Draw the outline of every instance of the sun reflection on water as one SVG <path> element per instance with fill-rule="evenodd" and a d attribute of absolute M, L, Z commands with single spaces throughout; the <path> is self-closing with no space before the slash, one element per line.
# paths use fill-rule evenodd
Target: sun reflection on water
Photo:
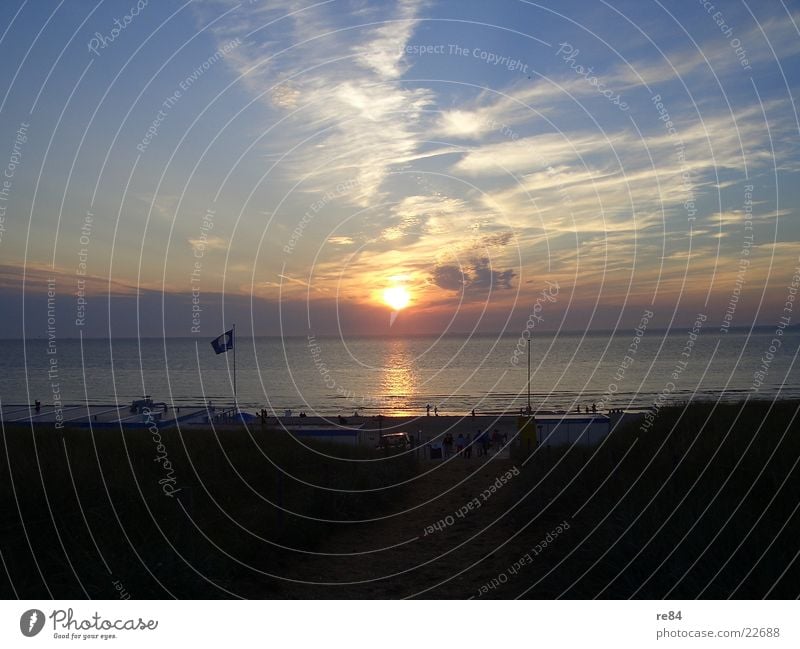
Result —
<path fill-rule="evenodd" d="M 411 410 L 411 405 L 417 393 L 418 385 L 418 377 L 414 367 L 414 357 L 408 341 L 397 339 L 387 344 L 383 362 L 383 370 L 381 375 L 377 392 L 381 399 L 381 408 L 384 414 L 399 416 L 410 416 L 418 413 Z"/>

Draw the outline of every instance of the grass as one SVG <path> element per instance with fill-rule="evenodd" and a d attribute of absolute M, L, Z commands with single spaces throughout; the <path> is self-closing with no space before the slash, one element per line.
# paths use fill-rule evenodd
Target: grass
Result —
<path fill-rule="evenodd" d="M 166 497 L 159 482 L 168 475 L 149 431 L 59 431 L 43 428 L 5 429 L 0 476 L 0 553 L 11 580 L 3 581 L 4 597 L 116 598 L 115 580 L 134 598 L 273 597 L 283 592 L 269 575 L 314 577 L 328 564 L 311 554 L 337 545 L 329 538 L 346 527 L 373 545 L 379 532 L 402 527 L 405 517 L 350 528 L 318 519 L 358 521 L 407 508 L 431 496 L 417 485 L 392 486 L 416 474 L 413 457 L 393 457 L 384 462 L 347 462 L 377 458 L 375 450 L 319 445 L 307 450 L 282 433 L 270 430 L 166 431 L 162 440 L 179 492 Z M 795 598 L 800 590 L 797 556 L 800 551 L 800 431 L 796 417 L 800 402 L 721 404 L 694 403 L 684 408 L 663 408 L 650 430 L 641 431 L 637 422 L 616 429 L 603 443 L 592 448 L 539 448 L 529 459 L 513 458 L 521 473 L 480 511 L 488 522 L 511 510 L 488 534 L 447 555 L 455 540 L 481 531 L 475 516 L 422 544 L 391 554 L 398 570 L 423 556 L 444 556 L 423 573 L 447 576 L 480 559 L 480 564 L 441 591 L 442 596 L 474 595 L 479 586 L 510 567 L 566 519 L 570 526 L 486 597 L 649 598 Z M 463 505 L 496 473 L 491 467 L 418 514 L 419 521 L 433 521 Z M 413 570 L 391 592 L 414 592 L 425 579 Z M 450 473 L 467 475 L 468 464 L 456 464 Z M 387 574 L 386 565 L 370 564 L 376 574 Z"/>
<path fill-rule="evenodd" d="M 800 545 L 800 470 L 800 426 L 795 418 L 800 404 L 751 402 L 747 406 L 698 403 L 684 408 L 664 408 L 650 430 L 641 433 L 638 422 L 614 432 L 602 446 L 586 450 L 540 450 L 525 467 L 523 479 L 515 482 L 521 504 L 516 511 L 516 526 L 535 521 L 522 536 L 529 543 L 563 519 L 569 520 L 572 528 L 520 574 L 516 589 L 530 588 L 529 595 L 541 597 L 674 598 L 725 598 L 798 597 L 800 572 L 796 561 Z"/>
<path fill-rule="evenodd" d="M 307 450 L 283 433 L 270 430 L 198 430 L 161 432 L 163 448 L 158 450 L 149 431 L 91 431 L 81 429 L 57 431 L 51 427 L 6 429 L 0 473 L 0 546 L 12 579 L 4 582 L 4 597 L 117 597 L 112 581 L 119 580 L 132 597 L 225 597 L 227 590 L 245 596 L 268 596 L 271 580 L 260 573 L 290 574 L 292 563 L 303 559 L 303 552 L 284 550 L 281 545 L 312 552 L 330 531 L 330 525 L 315 519 L 362 519 L 377 514 L 391 498 L 393 489 L 382 489 L 414 474 L 415 466 L 407 456 L 383 462 L 348 462 L 323 456 L 327 453 L 342 458 L 370 459 L 376 451 L 318 444 Z M 162 489 L 172 478 L 178 491 L 170 498 Z M 168 458 L 171 466 L 155 461 L 158 455 Z M 186 564 L 196 565 L 204 578 Z M 336 490 L 362 490 L 356 494 Z"/>

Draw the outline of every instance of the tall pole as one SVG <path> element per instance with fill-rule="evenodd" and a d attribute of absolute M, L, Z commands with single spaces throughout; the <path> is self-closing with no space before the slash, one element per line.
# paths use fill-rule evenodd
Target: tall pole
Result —
<path fill-rule="evenodd" d="M 238 407 L 237 391 L 236 376 L 236 351 L 237 343 L 235 333 L 235 322 L 232 328 L 232 344 L 234 353 L 233 358 L 233 366 L 234 374 L 233 378 L 234 396 L 235 405 Z"/>
<path fill-rule="evenodd" d="M 531 338 L 529 338 L 527 348 L 528 346 L 528 355 L 527 362 L 528 370 L 527 393 L 527 413 L 529 416 L 532 412 L 531 405 L 531 397 L 530 393 L 531 383 Z"/>

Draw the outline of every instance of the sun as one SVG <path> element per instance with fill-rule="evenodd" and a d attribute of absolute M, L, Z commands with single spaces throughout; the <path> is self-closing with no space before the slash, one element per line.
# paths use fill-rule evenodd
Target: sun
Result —
<path fill-rule="evenodd" d="M 394 311 L 399 311 L 406 307 L 410 302 L 411 297 L 407 289 L 402 286 L 394 286 L 384 290 L 383 295 L 383 302 L 387 305 Z"/>

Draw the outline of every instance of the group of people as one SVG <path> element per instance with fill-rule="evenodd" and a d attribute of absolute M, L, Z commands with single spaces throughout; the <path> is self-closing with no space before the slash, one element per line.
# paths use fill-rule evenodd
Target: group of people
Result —
<path fill-rule="evenodd" d="M 430 417 L 432 407 L 431 404 L 427 404 L 426 407 L 426 415 Z M 439 415 L 439 411 L 438 406 L 433 406 L 434 416 L 438 416 Z"/>
<path fill-rule="evenodd" d="M 466 434 L 460 433 L 455 437 L 448 431 L 444 436 L 442 442 L 443 454 L 445 458 L 450 457 L 453 453 L 455 447 L 455 453 L 462 456 L 465 460 L 471 458 L 473 447 L 476 447 L 478 457 L 489 455 L 490 449 L 494 448 L 494 453 L 498 452 L 507 440 L 507 434 L 501 434 L 497 428 L 490 432 L 489 429 L 483 430 L 479 429 L 474 437 L 469 433 Z"/>

